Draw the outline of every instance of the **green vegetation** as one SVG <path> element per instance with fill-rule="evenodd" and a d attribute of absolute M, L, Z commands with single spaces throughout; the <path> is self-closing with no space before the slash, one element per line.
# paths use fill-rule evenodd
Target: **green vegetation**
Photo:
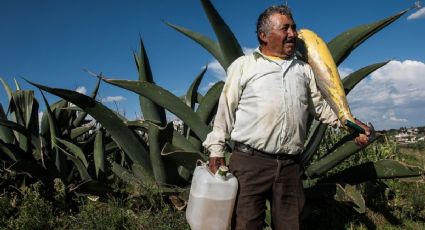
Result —
<path fill-rule="evenodd" d="M 86 196 L 75 197 L 73 200 L 67 202 L 66 207 L 62 206 L 63 204 L 60 199 L 61 195 L 61 191 L 56 191 L 53 196 L 45 195 L 46 189 L 41 183 L 35 183 L 28 187 L 17 188 L 12 191 L 5 192 L 0 195 L 0 229 L 111 229 L 188 229 L 184 216 L 184 212 L 180 212 L 174 209 L 171 203 L 166 203 L 159 197 L 153 201 L 158 202 L 154 205 L 141 197 L 111 197 L 107 199 L 99 199 L 94 197 Z"/>
<path fill-rule="evenodd" d="M 425 184 L 422 178 L 402 178 L 387 180 L 383 179 L 370 181 L 362 183 L 356 185 L 357 189 L 363 194 L 365 202 L 365 213 L 359 213 L 353 209 L 353 204 L 337 202 L 330 200 L 324 202 L 310 201 L 305 211 L 304 229 L 411 229 L 421 229 L 425 228 L 425 220 L 424 216 L 425 210 L 423 194 L 424 194 Z M 425 158 L 425 148 L 415 149 L 415 155 L 412 155 L 412 151 L 403 145 L 398 145 L 394 142 L 388 140 L 392 137 L 386 135 L 377 142 L 364 149 L 357 154 L 350 157 L 342 164 L 332 170 L 332 173 L 336 173 L 358 164 L 379 159 L 388 159 L 395 160 L 412 165 L 422 166 Z M 326 153 L 328 146 L 332 145 L 342 134 L 338 133 L 333 130 L 327 130 L 326 137 L 319 147 L 319 155 Z"/>
<path fill-rule="evenodd" d="M 425 141 L 418 141 L 418 142 L 410 144 L 407 144 L 403 146 L 404 150 L 405 148 L 407 152 L 409 148 L 411 151 L 423 149 L 425 148 Z"/>
<path fill-rule="evenodd" d="M 148 188 L 149 193 L 147 197 L 146 191 L 135 188 L 130 193 L 102 198 L 94 196 L 80 195 L 74 197 L 70 200 L 66 200 L 63 183 L 57 179 L 53 194 L 49 194 L 45 186 L 40 182 L 22 187 L 11 187 L 0 194 L 0 229 L 147 229 L 189 229 L 184 216 L 184 211 L 179 211 L 175 208 L 171 199 L 164 199 L 155 188 Z M 364 196 L 367 210 L 363 213 L 358 213 L 350 203 L 344 203 L 328 200 L 322 202 L 310 201 L 305 211 L 304 229 L 425 229 L 425 201 L 424 197 L 425 185 L 422 179 L 408 179 L 376 180 L 357 185 Z M 345 162 L 364 162 L 379 157 L 379 159 L 396 159 L 414 165 L 421 165 L 425 157 L 425 149 L 420 149 L 418 154 L 412 157 L 405 147 L 401 148 L 393 142 L 383 142 L 370 145 L 357 155 L 353 156 Z M 2 183 L 10 184 L 16 179 L 10 174 L 2 171 Z M 337 134 L 332 130 L 327 130 L 326 135 L 336 139 L 343 134 Z M 345 170 L 349 165 L 341 164 L 335 171 Z M 321 142 L 320 149 L 325 149 L 329 143 Z M 114 184 L 115 189 L 123 188 L 121 183 Z"/>
<path fill-rule="evenodd" d="M 0 228 L 10 229 L 188 229 L 182 211 L 187 203 L 189 184 L 197 160 L 205 160 L 209 157 L 201 145 L 210 131 L 220 94 L 224 83 L 218 81 L 204 96 L 197 91 L 206 69 L 196 77 L 184 96 L 177 96 L 155 84 L 147 53 L 141 40 L 139 53 L 133 53 L 138 73 L 138 80 L 109 79 L 100 74 L 95 76 L 99 79 L 91 97 L 69 90 L 49 87 L 28 81 L 43 92 L 48 92 L 63 98 L 52 105 L 41 95 L 46 108 L 39 124 L 39 103 L 32 90 L 22 90 L 17 83 L 15 92 L 2 78 L 2 83 L 9 99 L 7 113 L 0 104 L 0 189 Z M 419 180 L 399 179 L 423 176 L 423 165 L 423 143 L 400 148 L 379 134 L 371 140 L 375 142 L 366 148 L 358 147 L 353 140 L 354 136 L 346 133 L 336 133 L 317 121 L 312 120 L 302 160 L 305 170 L 305 184 L 308 200 L 308 208 L 305 213 L 305 226 L 317 226 L 325 221 L 323 229 L 357 228 L 379 226 L 413 227 L 423 226 L 424 200 L 416 195 L 423 188 Z M 243 54 L 241 47 L 231 31 L 209 0 L 200 0 L 218 38 L 216 42 L 200 34 L 175 25 L 167 24 L 192 39 L 208 50 L 225 69 L 238 57 Z M 359 26 L 342 33 L 328 43 L 336 63 L 341 63 L 353 50 L 370 37 L 402 16 L 406 10 L 385 19 L 366 25 Z M 131 121 L 95 100 L 101 82 L 111 84 L 138 94 L 144 119 Z M 369 74 L 387 63 L 387 61 L 370 65 L 356 71 L 343 80 L 344 87 L 347 93 Z M 168 123 L 165 110 L 170 111 L 183 121 L 183 129 L 175 130 L 172 123 Z M 85 118 L 90 115 L 96 120 L 90 121 Z"/>

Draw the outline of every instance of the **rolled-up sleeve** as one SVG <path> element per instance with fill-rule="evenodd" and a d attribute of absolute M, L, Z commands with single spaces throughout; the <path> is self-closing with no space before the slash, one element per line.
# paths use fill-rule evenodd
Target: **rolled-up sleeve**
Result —
<path fill-rule="evenodd" d="M 240 81 L 242 74 L 242 62 L 240 57 L 228 67 L 227 72 L 227 78 L 220 97 L 217 112 L 214 121 L 213 131 L 208 134 L 206 139 L 203 143 L 203 146 L 208 149 L 210 153 L 210 157 L 223 157 L 225 150 L 225 142 L 230 138 L 230 134 L 233 128 L 235 120 L 235 112 L 239 103 L 240 98 L 242 91 Z"/>

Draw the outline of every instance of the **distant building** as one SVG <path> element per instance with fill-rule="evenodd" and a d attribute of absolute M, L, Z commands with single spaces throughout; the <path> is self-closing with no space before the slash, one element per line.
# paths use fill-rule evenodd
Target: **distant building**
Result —
<path fill-rule="evenodd" d="M 415 142 L 419 141 L 418 136 L 419 129 L 417 128 L 402 128 L 397 135 L 394 136 L 397 143 L 402 143 L 400 144 L 406 143 L 404 144 L 412 143 L 417 143 Z M 423 139 L 423 137 L 420 138 Z"/>

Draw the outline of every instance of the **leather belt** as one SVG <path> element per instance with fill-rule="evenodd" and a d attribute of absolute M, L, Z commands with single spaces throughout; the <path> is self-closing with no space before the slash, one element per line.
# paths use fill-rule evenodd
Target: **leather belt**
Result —
<path fill-rule="evenodd" d="M 298 161 L 300 158 L 299 154 L 293 154 L 281 153 L 273 154 L 267 153 L 263 151 L 259 150 L 253 148 L 248 145 L 242 143 L 236 142 L 235 141 L 234 149 L 239 152 L 248 154 L 261 157 L 270 159 L 285 160 L 292 159 L 290 160 Z"/>

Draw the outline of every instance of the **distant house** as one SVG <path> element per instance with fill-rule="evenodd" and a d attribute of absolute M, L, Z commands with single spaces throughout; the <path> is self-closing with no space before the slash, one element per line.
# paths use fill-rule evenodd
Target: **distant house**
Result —
<path fill-rule="evenodd" d="M 419 131 L 418 128 L 407 128 L 409 129 L 403 128 L 405 129 L 400 129 L 400 132 L 396 135 L 395 136 L 396 142 L 401 143 L 415 143 L 419 140 L 417 136 Z M 422 139 L 424 138 L 422 137 L 421 137 Z"/>

